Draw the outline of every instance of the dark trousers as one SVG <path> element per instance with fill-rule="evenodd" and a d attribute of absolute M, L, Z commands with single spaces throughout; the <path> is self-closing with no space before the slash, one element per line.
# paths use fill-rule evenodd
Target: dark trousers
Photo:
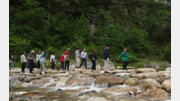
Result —
<path fill-rule="evenodd" d="M 65 69 L 64 66 L 64 62 L 61 62 L 61 66 L 60 69 Z"/>
<path fill-rule="evenodd" d="M 38 60 L 37 65 L 37 66 L 35 67 L 40 68 L 40 60 L 39 62 Z"/>
<path fill-rule="evenodd" d="M 69 60 L 65 61 L 65 69 L 68 70 L 69 70 Z"/>
<path fill-rule="evenodd" d="M 96 70 L 96 61 L 94 60 L 92 60 L 92 69 L 95 70 Z"/>
<path fill-rule="evenodd" d="M 51 63 L 51 67 L 54 71 L 55 63 L 53 60 Z"/>
<path fill-rule="evenodd" d="M 81 63 L 79 68 L 81 68 L 82 64 L 85 63 L 85 67 L 87 70 L 87 62 L 85 58 L 82 58 Z"/>
<path fill-rule="evenodd" d="M 26 63 L 24 61 L 21 65 L 21 71 L 24 72 L 25 70 Z"/>
<path fill-rule="evenodd" d="M 34 66 L 34 61 L 33 60 L 29 60 L 28 63 L 29 72 L 32 73 Z"/>
<path fill-rule="evenodd" d="M 123 70 L 126 69 L 127 71 L 127 66 L 128 62 L 127 61 L 123 61 Z"/>

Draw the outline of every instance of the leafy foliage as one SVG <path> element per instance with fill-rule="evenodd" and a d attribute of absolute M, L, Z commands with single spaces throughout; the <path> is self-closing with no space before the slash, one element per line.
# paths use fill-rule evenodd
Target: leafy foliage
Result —
<path fill-rule="evenodd" d="M 93 50 L 96 49 L 98 50 L 98 57 L 102 59 L 103 50 L 107 44 L 111 44 L 111 60 L 116 61 L 117 57 L 125 47 L 127 48 L 132 57 L 131 62 L 137 62 L 141 58 L 149 58 L 154 57 L 158 59 L 165 60 L 170 62 L 171 26 L 171 6 L 163 2 L 163 0 L 158 2 L 155 0 L 10 0 L 10 6 L 9 10 L 10 14 L 10 54 L 14 54 L 19 55 L 24 51 L 28 52 L 32 49 L 39 51 L 45 50 L 49 52 L 49 56 L 53 51 L 59 59 L 61 53 L 65 51 L 67 47 L 71 48 L 70 54 L 71 59 L 74 55 L 74 51 L 78 48 L 82 49 L 86 48 L 90 57 Z"/>

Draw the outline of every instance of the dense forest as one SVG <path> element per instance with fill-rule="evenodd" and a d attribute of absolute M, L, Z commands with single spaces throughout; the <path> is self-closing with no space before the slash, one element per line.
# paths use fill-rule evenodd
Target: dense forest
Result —
<path fill-rule="evenodd" d="M 71 58 L 73 57 L 74 53 L 77 48 L 83 49 L 86 48 L 89 55 L 92 54 L 93 49 L 97 49 L 99 59 L 102 58 L 102 54 L 104 49 L 106 45 L 111 45 L 110 54 L 110 59 L 114 62 L 125 47 L 128 49 L 128 52 L 132 57 L 130 61 L 135 63 L 141 59 L 148 59 L 165 61 L 171 62 L 171 8 L 170 1 L 160 0 L 93 0 L 10 0 L 9 7 L 9 50 L 10 54 L 14 54 L 20 56 L 25 50 L 28 54 L 33 48 L 37 52 L 42 50 L 46 50 L 49 56 L 54 51 L 58 60 L 60 55 L 67 47 L 71 47 Z"/>

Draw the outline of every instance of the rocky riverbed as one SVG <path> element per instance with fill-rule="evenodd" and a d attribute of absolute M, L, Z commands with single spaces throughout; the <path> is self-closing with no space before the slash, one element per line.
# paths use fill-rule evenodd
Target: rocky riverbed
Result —
<path fill-rule="evenodd" d="M 39 70 L 34 68 L 34 74 L 22 73 L 20 72 L 20 68 L 16 68 L 9 72 L 9 100 L 12 101 L 26 100 L 27 101 L 85 101 L 152 101 L 150 100 L 157 101 L 171 101 L 171 68 L 168 68 L 164 71 L 156 71 L 155 69 L 149 68 L 133 69 L 125 71 L 121 70 L 112 70 L 107 74 L 100 70 L 94 71 L 89 70 L 91 69 L 79 69 L 73 68 L 69 71 L 48 70 L 48 74 L 44 75 L 39 75 Z"/>

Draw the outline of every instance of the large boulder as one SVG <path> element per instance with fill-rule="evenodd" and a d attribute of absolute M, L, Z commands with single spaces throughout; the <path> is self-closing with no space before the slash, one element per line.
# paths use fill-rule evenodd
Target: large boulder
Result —
<path fill-rule="evenodd" d="M 158 74 L 159 72 L 160 76 L 165 78 L 166 79 L 170 79 L 171 77 L 171 71 L 159 71 Z"/>
<path fill-rule="evenodd" d="M 123 79 L 119 77 L 112 77 L 107 76 L 103 77 L 100 77 L 96 78 L 95 83 L 96 84 L 108 84 L 109 88 L 111 86 L 117 85 L 121 85 L 123 83 Z"/>
<path fill-rule="evenodd" d="M 126 94 L 131 94 L 135 95 L 137 92 L 138 91 L 137 88 L 127 86 L 123 87 L 119 86 L 114 86 L 103 90 L 104 93 L 113 93 Z"/>
<path fill-rule="evenodd" d="M 145 79 L 140 82 L 140 90 L 143 91 L 150 90 L 158 87 L 158 84 L 156 80 L 152 79 L 148 78 L 150 79 Z"/>
<path fill-rule="evenodd" d="M 141 69 L 137 69 L 137 73 L 143 73 L 152 72 L 156 72 L 156 70 L 152 68 L 139 68 Z"/>
<path fill-rule="evenodd" d="M 149 90 L 145 92 L 143 92 L 137 95 L 136 97 L 141 98 L 147 98 L 155 100 L 163 100 L 168 99 L 168 95 L 164 90 L 160 89 L 151 89 L 153 90 Z"/>
<path fill-rule="evenodd" d="M 107 101 L 107 99 L 103 97 L 98 97 L 94 96 L 89 98 L 88 97 L 87 101 Z"/>
<path fill-rule="evenodd" d="M 162 84 L 162 88 L 166 90 L 167 92 L 171 93 L 171 79 L 167 79 L 169 80 L 165 80 Z"/>
<path fill-rule="evenodd" d="M 136 78 L 131 78 L 127 79 L 124 83 L 129 86 L 135 86 L 139 84 L 140 80 Z"/>

